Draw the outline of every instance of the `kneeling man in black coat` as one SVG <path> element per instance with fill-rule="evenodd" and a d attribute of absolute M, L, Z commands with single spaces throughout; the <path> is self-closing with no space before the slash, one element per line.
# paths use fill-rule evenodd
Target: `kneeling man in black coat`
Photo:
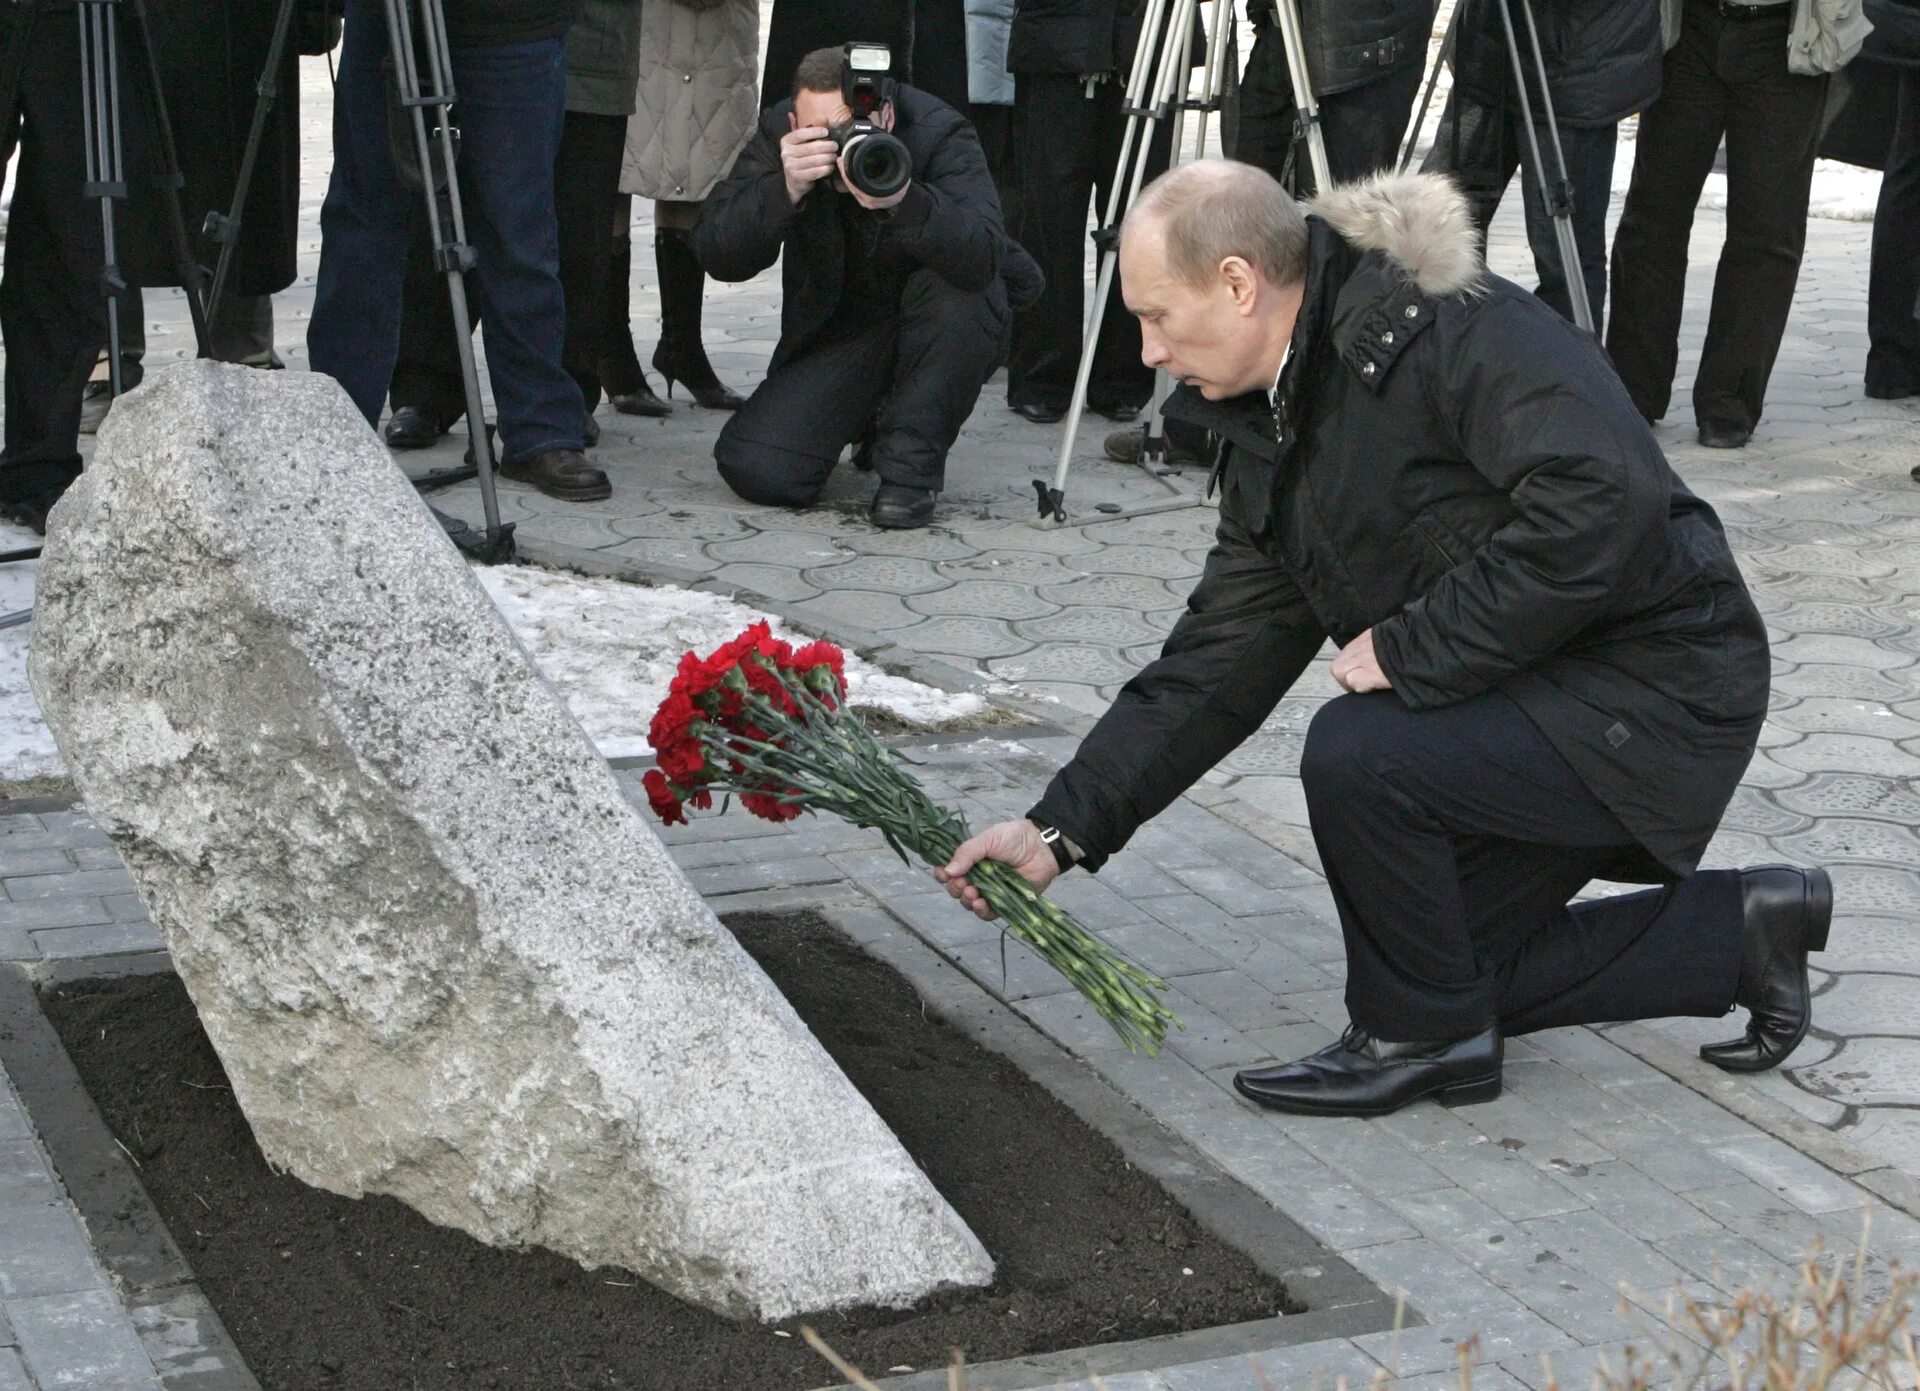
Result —
<path fill-rule="evenodd" d="M 969 908 L 986 911 L 962 874 L 983 857 L 1008 862 L 1041 888 L 1072 862 L 1094 868 L 1260 725 L 1330 637 L 1341 647 L 1331 672 L 1344 691 L 1313 718 L 1300 764 L 1311 824 L 1344 930 L 1350 1026 L 1340 1041 L 1298 1062 L 1240 1073 L 1236 1087 L 1257 1103 L 1306 1114 L 1380 1115 L 1418 1098 L 1489 1100 L 1501 1089 L 1502 1038 L 1548 1027 L 1748 1008 L 1745 1035 L 1702 1052 L 1722 1068 L 1754 1072 L 1780 1063 L 1809 1027 L 1808 952 L 1825 946 L 1832 892 L 1822 870 L 1695 868 L 1754 750 L 1768 700 L 1767 639 L 1713 511 L 1678 480 L 1596 343 L 1524 290 L 1484 270 L 1464 198 L 1437 176 L 1386 176 L 1334 190 L 1304 209 L 1251 166 L 1201 161 L 1155 182 L 1126 222 L 1120 262 L 1126 304 L 1142 321 L 1146 361 L 1180 379 L 1166 411 L 1225 439 L 1218 541 L 1163 653 L 1128 684 L 1026 820 L 998 824 L 962 846 L 940 877 Z M 1591 879 L 1661 883 L 1647 892 L 1570 904 Z"/>
<path fill-rule="evenodd" d="M 769 267 L 784 249 L 782 331 L 766 380 L 723 429 L 714 451 L 720 474 L 740 496 L 760 504 L 805 507 L 817 500 L 843 448 L 860 440 L 860 463 L 880 476 L 870 516 L 877 525 L 898 528 L 924 526 L 930 519 L 949 449 L 1009 345 L 1011 311 L 1039 296 L 1039 269 L 1003 230 L 1000 205 L 979 141 L 963 116 L 910 85 L 897 87 L 874 121 L 903 142 L 912 158 L 912 179 L 895 194 L 876 198 L 851 186 L 831 132 L 853 117 L 843 90 L 843 50 L 834 47 L 809 54 L 798 67 L 794 98 L 771 107 L 727 178 L 709 195 L 694 236 L 697 255 L 711 277 L 742 281 Z"/>

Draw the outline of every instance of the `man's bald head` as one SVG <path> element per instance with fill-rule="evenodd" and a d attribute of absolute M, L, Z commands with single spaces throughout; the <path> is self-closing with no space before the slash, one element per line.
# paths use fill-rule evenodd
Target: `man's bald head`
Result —
<path fill-rule="evenodd" d="M 1251 164 L 1213 158 L 1180 165 L 1147 185 L 1126 218 L 1123 235 L 1150 221 L 1163 233 L 1168 273 L 1186 284 L 1198 286 L 1213 279 L 1229 256 L 1242 258 L 1272 284 L 1287 285 L 1304 279 L 1307 249 L 1306 220 L 1301 208 L 1269 174 Z"/>

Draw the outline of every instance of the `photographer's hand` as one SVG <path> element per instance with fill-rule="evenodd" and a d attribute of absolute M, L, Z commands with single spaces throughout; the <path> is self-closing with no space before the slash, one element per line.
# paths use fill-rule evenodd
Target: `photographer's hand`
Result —
<path fill-rule="evenodd" d="M 796 127 L 781 139 L 781 160 L 786 189 L 792 203 L 799 204 L 816 183 L 834 173 L 839 167 L 839 150 L 824 127 Z"/>

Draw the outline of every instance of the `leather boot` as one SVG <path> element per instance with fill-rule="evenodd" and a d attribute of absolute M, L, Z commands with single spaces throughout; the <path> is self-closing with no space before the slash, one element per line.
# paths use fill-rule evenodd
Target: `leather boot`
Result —
<path fill-rule="evenodd" d="M 1271 1068 L 1242 1071 L 1233 1078 L 1236 1091 L 1262 1106 L 1291 1113 L 1327 1116 L 1380 1116 L 1428 1096 L 1449 1104 L 1491 1101 L 1500 1095 L 1503 1045 L 1496 1027 L 1459 1041 L 1393 1042 L 1376 1039 L 1357 1025 L 1350 1025 L 1339 1041 L 1299 1061 Z"/>
<path fill-rule="evenodd" d="M 631 273 L 631 236 L 625 232 L 614 235 L 604 317 L 600 334 L 598 376 L 611 404 L 622 414 L 664 418 L 673 408 L 653 391 L 633 347 L 629 312 Z"/>
<path fill-rule="evenodd" d="M 1825 870 L 1768 864 L 1741 871 L 1745 931 L 1735 1002 L 1750 1012 L 1746 1033 L 1740 1038 L 1700 1048 L 1700 1057 L 1723 1069 L 1736 1072 L 1760 1072 L 1779 1065 L 1800 1044 L 1810 1027 L 1811 999 L 1807 954 L 1826 949 L 1833 904 L 1831 881 Z"/>
<path fill-rule="evenodd" d="M 935 508 L 936 493 L 931 489 L 883 482 L 879 486 L 870 506 L 869 517 L 875 526 L 885 529 L 913 529 L 926 526 L 932 518 Z"/>
<path fill-rule="evenodd" d="M 598 501 L 610 497 L 611 489 L 607 475 L 588 461 L 579 450 L 556 449 L 521 460 L 502 461 L 499 471 L 502 477 L 531 485 L 544 494 L 558 499 L 576 501 Z"/>
<path fill-rule="evenodd" d="M 656 229 L 655 249 L 661 304 L 661 336 L 651 363 L 665 378 L 669 400 L 676 381 L 686 385 L 697 403 L 709 409 L 736 410 L 745 404 L 745 398 L 725 387 L 717 377 L 705 353 L 701 338 L 702 301 L 705 277 L 693 250 L 690 232 L 675 228 Z"/>

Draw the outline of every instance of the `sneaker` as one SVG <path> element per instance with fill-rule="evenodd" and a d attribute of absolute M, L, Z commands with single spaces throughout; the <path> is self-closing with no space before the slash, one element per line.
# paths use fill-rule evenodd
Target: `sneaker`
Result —
<path fill-rule="evenodd" d="M 1137 464 L 1144 458 L 1146 426 L 1112 432 L 1104 440 L 1104 451 L 1107 458 L 1117 462 Z M 1188 444 L 1166 436 L 1164 460 L 1169 466 L 1199 466 L 1207 461 Z"/>
<path fill-rule="evenodd" d="M 87 382 L 84 390 L 80 413 L 79 434 L 94 435 L 109 413 L 113 401 L 111 384 L 103 380 Z"/>

